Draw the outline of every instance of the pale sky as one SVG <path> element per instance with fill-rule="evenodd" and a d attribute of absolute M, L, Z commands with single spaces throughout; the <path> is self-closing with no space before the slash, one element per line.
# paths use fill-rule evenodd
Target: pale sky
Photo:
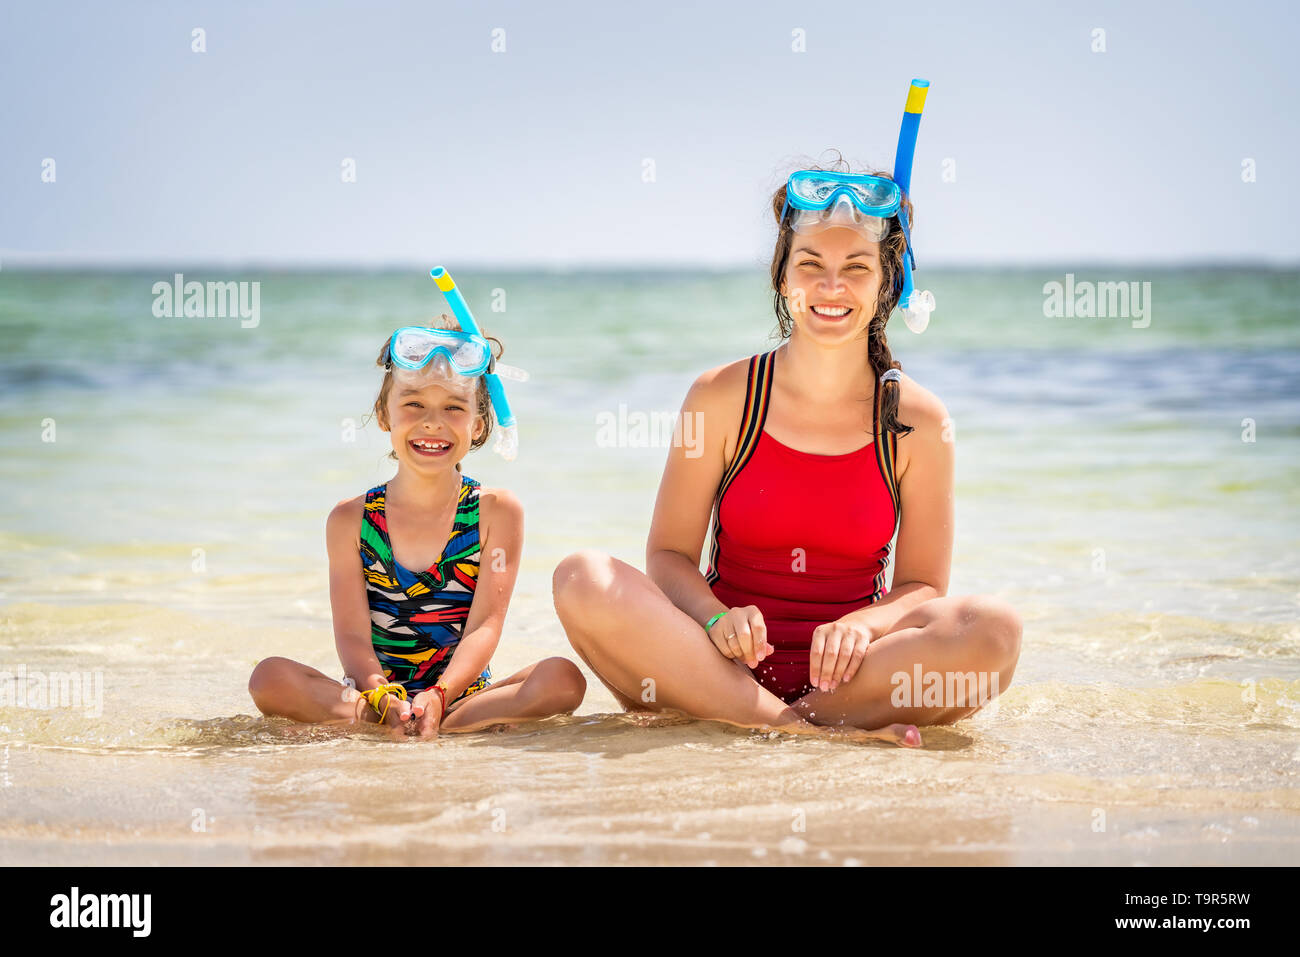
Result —
<path fill-rule="evenodd" d="M 1284 3 L 1085 3 L 1066 9 L 1030 2 L 987 7 L 961 3 L 763 2 L 727 3 L 35 3 L 9 6 L 0 35 L 0 263 L 403 265 L 443 261 L 499 267 L 610 265 L 750 266 L 767 261 L 774 232 L 766 199 L 798 161 L 838 148 L 855 164 L 890 169 L 904 98 L 912 76 L 931 80 L 913 177 L 918 261 L 924 266 L 975 263 L 1211 262 L 1294 264 L 1300 260 L 1300 120 L 1295 7 Z M 205 30 L 206 53 L 192 51 L 194 28 Z M 356 182 L 342 182 L 346 160 L 355 161 Z M 1255 182 L 1243 182 L 1243 163 L 1253 164 Z M 53 159 L 54 183 L 41 180 Z"/>

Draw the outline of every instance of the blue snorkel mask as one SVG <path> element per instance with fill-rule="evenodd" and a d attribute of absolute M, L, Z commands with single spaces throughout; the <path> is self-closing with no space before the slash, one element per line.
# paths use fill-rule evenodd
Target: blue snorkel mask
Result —
<path fill-rule="evenodd" d="M 459 330 L 412 326 L 400 328 L 390 336 L 387 368 L 393 371 L 395 377 L 406 377 L 414 381 L 439 380 L 454 390 L 468 393 L 477 388 L 477 380 L 480 376 L 485 380 L 499 429 L 494 449 L 508 461 L 516 458 L 518 447 L 517 426 L 501 381 L 502 375 L 522 381 L 527 379 L 527 373 L 520 369 L 497 363 L 488 343 L 483 336 L 456 284 L 444 268 L 435 266 L 431 273 L 448 302 L 460 326 Z"/>
<path fill-rule="evenodd" d="M 909 189 L 912 164 L 920 118 L 929 84 L 926 80 L 914 79 L 910 87 L 897 149 L 892 179 L 872 175 L 813 170 L 798 170 L 788 178 L 782 223 L 790 212 L 790 225 L 795 232 L 807 234 L 838 226 L 856 229 L 878 244 L 887 236 L 892 222 L 897 220 L 906 240 L 899 304 L 908 328 L 917 333 L 924 332 L 935 305 L 933 295 L 927 291 L 916 291 L 913 286 L 914 252 L 903 197 Z"/>

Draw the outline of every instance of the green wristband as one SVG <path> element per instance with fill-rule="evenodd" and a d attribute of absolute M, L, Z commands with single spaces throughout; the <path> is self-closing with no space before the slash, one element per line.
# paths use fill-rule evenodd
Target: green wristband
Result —
<path fill-rule="evenodd" d="M 725 611 L 721 611 L 712 616 L 704 626 L 706 633 L 711 629 L 712 625 L 728 613 Z"/>

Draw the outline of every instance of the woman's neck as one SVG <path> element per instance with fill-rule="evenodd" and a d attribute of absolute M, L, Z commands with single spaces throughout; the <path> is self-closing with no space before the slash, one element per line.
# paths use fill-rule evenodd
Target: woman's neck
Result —
<path fill-rule="evenodd" d="M 865 393 L 872 394 L 874 377 L 867 353 L 867 340 L 863 338 L 830 345 L 823 344 L 800 332 L 797 326 L 783 348 L 782 373 L 777 377 L 783 387 L 820 401 L 836 402 L 860 397 Z"/>

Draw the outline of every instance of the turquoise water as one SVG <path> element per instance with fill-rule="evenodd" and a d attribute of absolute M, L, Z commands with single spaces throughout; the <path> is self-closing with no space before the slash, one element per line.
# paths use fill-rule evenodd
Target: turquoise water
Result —
<path fill-rule="evenodd" d="M 745 796 L 745 782 L 813 756 L 827 768 L 827 808 L 872 784 L 875 806 L 899 817 L 887 851 L 869 829 L 834 833 L 864 862 L 902 852 L 911 799 L 926 792 L 941 840 L 925 854 L 962 856 L 975 841 L 997 860 L 1050 861 L 1071 838 L 1069 810 L 1109 801 L 1128 809 L 1133 831 L 1091 843 L 1085 820 L 1078 839 L 1102 860 L 1267 860 L 1296 846 L 1300 684 L 1300 272 L 1128 268 L 1075 274 L 1074 281 L 1150 281 L 1150 321 L 1045 317 L 1043 287 L 1067 270 L 926 271 L 940 308 L 922 336 L 891 321 L 891 346 L 906 372 L 945 401 L 957 432 L 957 534 L 950 594 L 994 593 L 1017 605 L 1027 626 L 1021 667 L 996 714 L 933 733 L 924 759 L 808 742 L 777 743 L 699 726 L 635 729 L 594 679 L 580 715 L 543 732 L 439 742 L 436 757 L 461 769 L 465 789 L 432 796 L 410 812 L 462 824 L 491 796 L 528 807 L 510 843 L 463 845 L 463 859 L 726 860 L 786 855 L 844 862 L 807 833 L 797 854 L 778 832 L 783 808 Z M 152 285 L 175 272 L 0 272 L 0 481 L 6 506 L 0 562 L 0 665 L 104 670 L 103 716 L 0 707 L 0 846 L 11 860 L 37 860 L 73 839 L 94 860 L 238 859 L 234 843 L 187 844 L 108 771 L 118 764 L 185 806 L 190 788 L 206 789 L 236 834 L 279 833 L 278 854 L 306 860 L 347 832 L 392 826 L 369 817 L 353 769 L 384 744 L 328 736 L 299 738 L 255 715 L 243 683 L 258 658 L 285 653 L 334 673 L 322 526 L 331 506 L 389 478 L 388 438 L 366 417 L 381 377 L 373 362 L 388 332 L 445 308 L 422 273 L 235 273 L 194 267 L 186 280 L 260 281 L 260 319 L 154 317 Z M 640 567 L 665 447 L 603 447 L 596 439 L 600 414 L 674 412 L 699 371 L 774 346 L 770 297 L 759 265 L 743 273 L 456 274 L 480 321 L 531 379 L 507 385 L 520 422 L 521 456 L 510 464 L 483 450 L 464 461 L 467 474 L 518 493 L 528 514 L 524 564 L 495 669 L 500 674 L 545 654 L 570 654 L 550 603 L 550 570 L 577 547 L 600 547 Z M 663 786 L 670 775 L 680 814 L 648 815 L 633 794 Z M 272 767 L 305 785 L 303 804 L 283 803 Z M 601 811 L 597 819 L 571 805 L 574 774 Z M 93 792 L 57 791 L 66 775 L 97 783 Z M 990 820 L 1019 806 L 1018 822 L 986 832 Z M 770 834 L 741 823 L 755 816 L 777 822 Z"/>

